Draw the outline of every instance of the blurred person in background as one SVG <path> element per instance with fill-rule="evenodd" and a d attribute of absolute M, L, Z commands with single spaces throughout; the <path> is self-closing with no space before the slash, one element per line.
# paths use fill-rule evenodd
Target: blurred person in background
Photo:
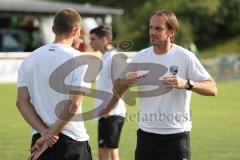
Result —
<path fill-rule="evenodd" d="M 98 121 L 98 142 L 99 152 L 98 156 L 100 160 L 119 160 L 119 155 L 118 150 L 119 146 L 119 142 L 122 128 L 124 123 L 126 111 L 125 105 L 122 99 L 121 99 L 114 105 L 114 109 L 109 113 L 101 117 Z M 96 89 L 107 92 L 112 93 L 113 86 L 112 79 L 114 79 L 112 74 L 113 72 L 112 67 L 114 62 L 113 58 L 116 53 L 115 49 L 110 45 L 109 45 L 112 39 L 112 30 L 108 27 L 104 26 L 100 26 L 95 28 L 90 31 L 90 44 L 94 51 L 99 51 L 102 55 L 101 57 L 103 64 L 102 68 L 97 78 L 96 85 Z M 95 108 L 101 104 L 101 99 L 95 99 Z"/>

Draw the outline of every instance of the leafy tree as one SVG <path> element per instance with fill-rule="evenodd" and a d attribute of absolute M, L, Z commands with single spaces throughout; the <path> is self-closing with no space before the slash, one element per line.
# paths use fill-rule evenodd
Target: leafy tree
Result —
<path fill-rule="evenodd" d="M 59 1 L 81 3 L 81 4 L 88 3 L 95 5 L 108 6 L 116 8 L 121 8 L 125 11 L 123 16 L 118 16 L 114 17 L 113 22 L 113 28 L 115 40 L 119 42 L 123 40 L 132 40 L 134 44 L 132 50 L 139 50 L 148 46 L 149 44 L 149 19 L 152 11 L 158 9 L 169 9 L 175 12 L 179 20 L 180 25 L 180 29 L 177 35 L 176 40 L 177 44 L 182 44 L 186 41 L 194 41 L 200 49 L 203 49 L 213 45 L 226 39 L 240 34 L 240 0 L 168 0 L 169 1 L 163 0 L 123 0 L 119 1 L 115 0 L 80 0 L 61 0 Z"/>
<path fill-rule="evenodd" d="M 225 35 L 229 36 L 233 36 L 240 33 L 240 0 L 221 0 L 221 4 L 218 11 L 219 12 L 218 23 L 219 21 L 219 26 L 221 33 L 225 33 Z"/>

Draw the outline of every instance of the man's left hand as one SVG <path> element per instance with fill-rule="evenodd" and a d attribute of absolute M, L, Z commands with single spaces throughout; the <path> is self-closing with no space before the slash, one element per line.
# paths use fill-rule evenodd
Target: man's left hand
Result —
<path fill-rule="evenodd" d="M 167 86 L 168 84 L 168 87 L 172 88 L 181 89 L 185 89 L 187 84 L 187 80 L 184 79 L 180 77 L 176 76 L 170 76 L 166 77 L 163 77 L 163 81 Z"/>

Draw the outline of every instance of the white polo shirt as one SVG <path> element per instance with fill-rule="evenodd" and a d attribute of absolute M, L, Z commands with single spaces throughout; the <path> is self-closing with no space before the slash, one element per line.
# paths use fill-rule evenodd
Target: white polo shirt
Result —
<path fill-rule="evenodd" d="M 21 65 L 18 71 L 18 87 L 22 87 L 26 86 L 30 94 L 31 101 L 36 111 L 39 116 L 48 127 L 50 127 L 55 123 L 58 118 L 55 113 L 55 107 L 60 101 L 69 99 L 69 94 L 65 93 L 60 93 L 52 88 L 49 82 L 51 74 L 64 63 L 69 60 L 77 56 L 83 55 L 82 53 L 74 49 L 70 46 L 62 44 L 49 44 L 44 46 L 37 49 L 26 58 Z M 68 136 L 78 141 L 85 141 L 89 139 L 89 137 L 85 129 L 83 121 L 70 121 L 64 128 L 63 133 Z M 67 75 L 63 82 L 67 85 L 78 86 L 82 86 L 89 87 L 89 85 L 82 80 L 86 71 L 86 66 L 81 66 Z M 65 87 L 61 80 L 56 78 L 53 83 Z M 81 105 L 76 113 L 81 113 Z M 33 128 L 32 135 L 38 132 Z"/>
<path fill-rule="evenodd" d="M 159 134 L 171 134 L 178 133 L 191 130 L 192 124 L 190 110 L 190 100 L 192 92 L 185 89 L 173 89 L 165 93 L 148 97 L 140 97 L 139 100 L 140 104 L 139 119 L 139 128 L 144 131 Z M 152 46 L 143 50 L 136 54 L 131 63 L 136 63 L 136 70 L 139 70 L 139 72 L 144 72 L 140 68 L 139 63 L 148 63 L 159 64 L 163 66 L 160 68 L 155 68 L 155 71 L 163 72 L 165 68 L 166 72 L 160 74 L 159 80 L 166 76 L 170 76 L 174 74 L 184 79 L 189 79 L 195 81 L 199 81 L 208 80 L 210 76 L 193 53 L 175 44 L 174 43 L 172 47 L 168 53 L 161 55 L 157 55 L 154 51 Z M 138 87 L 139 91 L 149 91 L 157 87 L 150 84 L 148 85 L 143 85 Z"/>
<path fill-rule="evenodd" d="M 103 64 L 99 74 L 98 75 L 96 83 L 96 89 L 102 91 L 104 91 L 110 93 L 111 96 L 112 94 L 113 85 L 112 81 L 113 75 L 111 74 L 114 74 L 112 68 L 113 56 L 117 54 L 116 53 L 115 50 L 105 52 L 102 56 L 102 60 Z M 123 100 L 121 99 L 119 99 L 119 100 L 112 111 L 109 114 L 110 116 L 115 115 L 125 117 L 126 111 L 125 105 Z M 102 102 L 103 100 L 95 98 L 95 108 L 99 106 Z"/>

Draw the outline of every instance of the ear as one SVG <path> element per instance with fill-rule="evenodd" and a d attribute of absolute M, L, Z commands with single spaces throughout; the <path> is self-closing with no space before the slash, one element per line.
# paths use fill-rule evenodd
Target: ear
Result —
<path fill-rule="evenodd" d="M 175 36 L 176 32 L 176 30 L 175 29 L 171 29 L 170 31 L 169 29 L 169 37 L 171 38 Z"/>
<path fill-rule="evenodd" d="M 74 26 L 72 29 L 72 35 L 75 36 L 80 36 L 80 27 L 78 26 Z"/>
<path fill-rule="evenodd" d="M 103 44 L 106 45 L 109 43 L 107 37 L 105 36 L 103 37 L 102 38 Z"/>

